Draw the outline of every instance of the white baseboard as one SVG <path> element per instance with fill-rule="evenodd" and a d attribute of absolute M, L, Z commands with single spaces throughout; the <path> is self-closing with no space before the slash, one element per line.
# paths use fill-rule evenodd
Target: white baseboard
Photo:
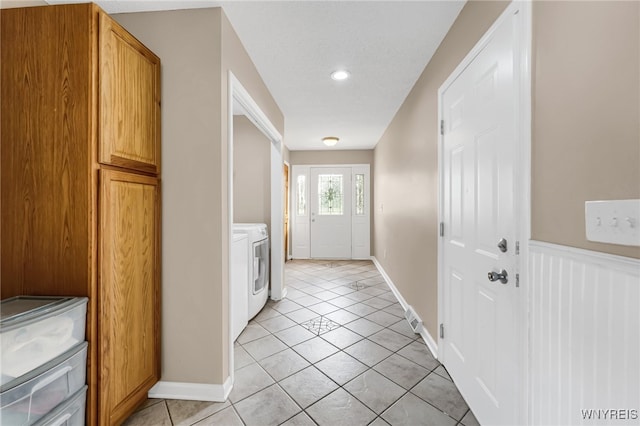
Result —
<path fill-rule="evenodd" d="M 420 334 L 423 340 L 427 346 L 430 350 L 432 354 L 436 360 L 438 358 L 437 347 L 437 343 L 423 325 L 421 323 L 420 328 Z"/>
<path fill-rule="evenodd" d="M 371 256 L 371 259 L 374 264 L 401 305 L 406 312 L 408 304 L 402 295 L 384 269 L 375 256 Z M 437 359 L 438 358 L 437 345 L 436 341 L 425 328 L 420 324 L 420 334 L 423 340 L 431 352 L 433 356 Z"/>
<path fill-rule="evenodd" d="M 274 298 L 272 295 L 271 290 L 269 290 L 268 299 L 270 299 L 274 301 L 277 301 L 285 299 L 288 293 L 288 287 L 283 287 L 281 297 L 278 299 Z"/>
<path fill-rule="evenodd" d="M 230 376 L 223 384 L 208 384 L 192 383 L 176 382 L 160 381 L 151 388 L 148 393 L 149 398 L 189 400 L 203 401 L 222 402 L 226 401 L 232 388 L 232 380 Z"/>
<path fill-rule="evenodd" d="M 288 293 L 288 288 L 286 287 L 284 287 L 282 291 L 281 297 L 282 298 L 278 300 L 282 300 L 286 298 Z"/>

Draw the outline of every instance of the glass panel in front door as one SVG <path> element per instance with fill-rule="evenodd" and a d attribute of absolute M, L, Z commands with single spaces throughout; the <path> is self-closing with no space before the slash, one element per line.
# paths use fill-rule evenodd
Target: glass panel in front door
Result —
<path fill-rule="evenodd" d="M 318 215 L 343 215 L 343 203 L 344 199 L 343 194 L 343 176 L 340 174 L 318 174 L 318 186 L 319 208 Z"/>

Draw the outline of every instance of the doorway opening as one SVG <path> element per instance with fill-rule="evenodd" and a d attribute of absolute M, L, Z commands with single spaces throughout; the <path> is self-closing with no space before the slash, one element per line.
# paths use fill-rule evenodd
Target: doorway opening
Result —
<path fill-rule="evenodd" d="M 370 168 L 369 164 L 347 165 L 293 165 L 292 178 L 292 259 L 370 259 Z"/>
<path fill-rule="evenodd" d="M 241 115 L 249 122 L 264 136 L 263 142 L 269 147 L 263 150 L 266 157 L 259 160 L 265 160 L 263 174 L 268 169 L 270 180 L 270 185 L 263 188 L 263 193 L 268 191 L 270 195 L 262 194 L 268 199 L 269 208 L 265 207 L 267 201 L 263 199 L 263 204 L 258 214 L 269 215 L 270 235 L 270 299 L 279 300 L 286 296 L 286 291 L 284 287 L 283 220 L 283 181 L 282 166 L 283 162 L 282 153 L 283 146 L 282 137 L 275 127 L 235 76 L 230 70 L 228 76 L 228 101 L 227 105 L 228 119 L 228 148 L 227 169 L 228 229 L 229 243 L 227 247 L 229 274 L 233 269 L 233 260 L 231 255 L 233 248 L 234 192 L 234 111 Z M 234 375 L 234 352 L 233 329 L 234 307 L 232 303 L 232 293 L 229 287 L 228 296 L 229 313 L 228 318 L 229 329 L 228 354 L 228 369 L 229 378 L 225 383 L 225 400 L 232 389 Z"/>

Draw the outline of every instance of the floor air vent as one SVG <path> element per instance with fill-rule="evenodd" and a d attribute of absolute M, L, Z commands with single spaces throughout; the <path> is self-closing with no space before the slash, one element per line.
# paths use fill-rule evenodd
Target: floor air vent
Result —
<path fill-rule="evenodd" d="M 405 317 L 409 323 L 410 326 L 414 332 L 415 333 L 420 333 L 421 323 L 422 325 L 422 320 L 418 317 L 416 312 L 415 311 L 412 307 L 413 306 L 408 306 L 406 311 L 405 312 Z"/>

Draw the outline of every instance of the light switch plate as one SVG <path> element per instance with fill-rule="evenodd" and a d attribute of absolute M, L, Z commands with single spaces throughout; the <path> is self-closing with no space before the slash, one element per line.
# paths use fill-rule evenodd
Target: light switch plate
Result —
<path fill-rule="evenodd" d="M 615 244 L 633 246 L 640 246 L 640 200 L 609 200 L 605 201 L 589 201 L 585 202 L 586 237 L 590 241 L 601 242 Z"/>

